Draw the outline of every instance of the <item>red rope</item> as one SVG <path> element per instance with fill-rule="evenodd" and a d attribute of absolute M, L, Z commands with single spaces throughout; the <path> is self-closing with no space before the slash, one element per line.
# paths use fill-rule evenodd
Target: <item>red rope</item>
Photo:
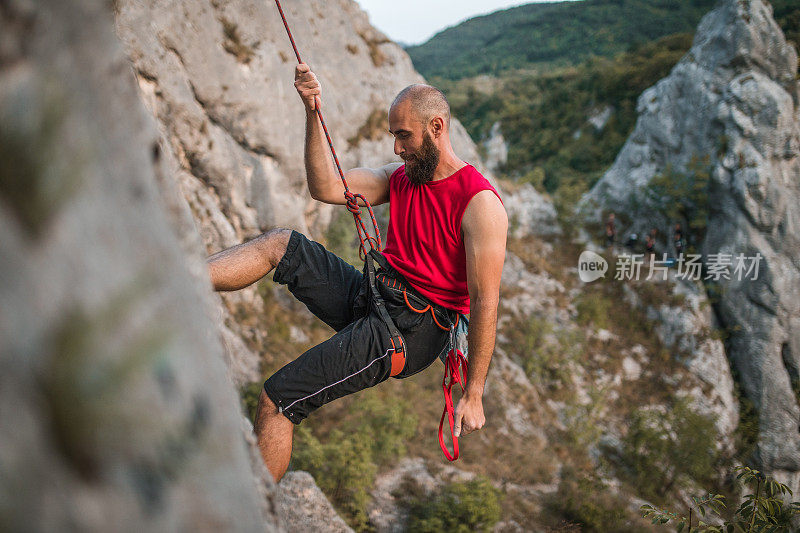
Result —
<path fill-rule="evenodd" d="M 455 416 L 455 411 L 452 398 L 452 388 L 455 383 L 458 383 L 463 393 L 468 367 L 468 363 L 461 351 L 454 348 L 447 354 L 445 362 L 445 373 L 442 381 L 442 385 L 444 393 L 445 405 L 440 421 L 438 434 L 440 446 L 446 457 L 449 461 L 454 461 L 458 459 L 459 455 L 458 437 L 455 436 L 454 428 Z M 453 448 L 453 454 L 450 453 L 444 441 L 443 424 L 446 415 L 448 419 Z M 449 384 L 447 381 L 448 375 L 450 378 Z"/>
<path fill-rule="evenodd" d="M 345 190 L 344 194 L 347 208 L 353 215 L 360 242 L 359 253 L 363 260 L 367 254 L 366 244 L 368 243 L 371 249 L 380 251 L 382 247 L 380 232 L 372 207 L 363 195 L 350 191 L 335 150 L 321 111 L 321 101 L 315 96 L 315 111 L 321 124 L 334 161 Z M 275 0 L 278 9 L 298 63 L 302 63 L 299 53 L 286 19 L 279 0 Z M 374 237 L 368 233 L 366 226 L 361 218 L 361 211 L 358 205 L 359 199 L 363 202 L 369 213 L 375 233 Z"/>

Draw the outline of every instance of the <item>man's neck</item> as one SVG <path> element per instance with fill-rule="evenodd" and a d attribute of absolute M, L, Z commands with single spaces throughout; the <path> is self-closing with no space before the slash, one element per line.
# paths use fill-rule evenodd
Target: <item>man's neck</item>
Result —
<path fill-rule="evenodd" d="M 466 165 L 466 163 L 455 156 L 451 149 L 449 152 L 442 151 L 439 163 L 435 169 L 432 181 L 436 181 L 444 179 L 454 174 Z"/>

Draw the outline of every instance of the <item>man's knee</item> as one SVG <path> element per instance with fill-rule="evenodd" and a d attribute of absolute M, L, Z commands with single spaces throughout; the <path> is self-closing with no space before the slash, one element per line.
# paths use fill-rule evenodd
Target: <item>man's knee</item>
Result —
<path fill-rule="evenodd" d="M 278 419 L 283 418 L 290 423 L 278 409 L 274 402 L 271 400 L 262 387 L 258 402 L 256 417 L 254 424 L 254 429 L 257 434 L 266 426 L 270 419 Z"/>
<path fill-rule="evenodd" d="M 263 244 L 269 257 L 270 262 L 275 268 L 285 255 L 292 232 L 292 230 L 284 228 L 274 228 L 263 233 L 259 238 Z"/>

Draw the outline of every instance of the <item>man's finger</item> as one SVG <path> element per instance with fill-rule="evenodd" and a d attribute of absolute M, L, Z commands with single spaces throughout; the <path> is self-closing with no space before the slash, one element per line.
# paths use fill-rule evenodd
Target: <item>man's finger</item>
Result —
<path fill-rule="evenodd" d="M 454 435 L 456 438 L 460 436 L 462 424 L 463 414 L 457 411 L 455 414 Z"/>

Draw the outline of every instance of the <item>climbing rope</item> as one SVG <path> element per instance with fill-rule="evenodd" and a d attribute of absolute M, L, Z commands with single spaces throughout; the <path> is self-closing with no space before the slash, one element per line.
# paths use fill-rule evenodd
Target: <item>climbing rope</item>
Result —
<path fill-rule="evenodd" d="M 448 352 L 445 362 L 445 371 L 442 383 L 445 401 L 445 406 L 440 421 L 438 433 L 440 446 L 446 457 L 449 461 L 455 461 L 459 456 L 458 436 L 457 438 L 454 431 L 455 411 L 452 398 L 452 388 L 455 383 L 458 383 L 463 393 L 468 368 L 468 364 L 467 360 L 461 351 L 454 347 Z M 444 441 L 443 424 L 446 415 L 448 419 L 453 447 L 453 454 L 450 453 Z M 450 380 L 447 379 L 449 375 Z"/>
<path fill-rule="evenodd" d="M 367 249 L 365 245 L 369 244 L 370 248 L 380 252 L 382 246 L 380 232 L 372 207 L 363 195 L 351 192 L 349 188 L 343 172 L 321 111 L 321 100 L 315 96 L 315 112 L 321 124 L 334 161 L 345 190 L 344 194 L 347 208 L 353 215 L 360 241 L 359 254 L 363 261 L 366 257 Z M 296 57 L 298 63 L 302 63 L 299 53 L 286 19 L 279 0 L 275 0 L 279 12 Z M 362 201 L 369 212 L 375 233 L 374 237 L 368 233 L 366 226 L 361 218 L 361 211 L 358 204 L 358 200 Z"/>

